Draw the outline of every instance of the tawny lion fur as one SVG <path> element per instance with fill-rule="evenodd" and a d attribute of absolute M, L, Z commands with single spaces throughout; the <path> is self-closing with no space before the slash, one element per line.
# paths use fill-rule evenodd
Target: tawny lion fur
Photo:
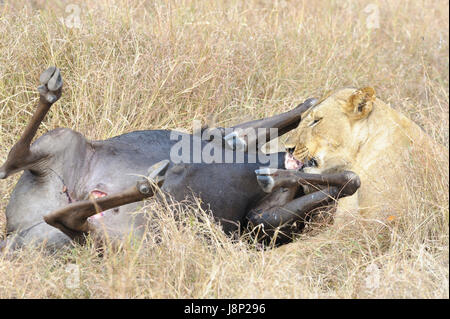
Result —
<path fill-rule="evenodd" d="M 443 151 L 442 146 L 436 144 L 418 125 L 377 98 L 373 88 L 367 87 L 362 89 L 346 88 L 334 92 L 326 97 L 307 113 L 294 133 L 285 146 L 291 147 L 295 146 L 294 156 L 304 162 L 314 158 L 317 163 L 317 167 L 306 167 L 305 171 L 309 173 L 320 173 L 345 170 L 351 170 L 358 174 L 361 180 L 361 187 L 355 195 L 339 200 L 336 218 L 352 216 L 356 213 L 368 218 L 380 218 L 382 214 L 391 215 L 388 198 L 400 201 L 404 199 L 403 187 L 407 174 L 405 174 L 405 164 L 424 162 L 437 151 Z M 426 154 L 418 159 L 417 154 Z"/>

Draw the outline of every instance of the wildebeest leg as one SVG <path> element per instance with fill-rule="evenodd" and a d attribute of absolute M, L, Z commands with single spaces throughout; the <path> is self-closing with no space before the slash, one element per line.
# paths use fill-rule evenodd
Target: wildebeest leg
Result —
<path fill-rule="evenodd" d="M 294 109 L 290 111 L 267 118 L 248 122 L 237 125 L 231 128 L 233 132 L 225 136 L 224 139 L 228 147 L 234 150 L 249 150 L 255 147 L 260 147 L 271 139 L 280 136 L 296 128 L 300 122 L 302 113 L 303 113 L 317 103 L 317 99 L 311 98 L 306 100 Z M 277 136 L 271 136 L 270 132 L 270 128 L 278 130 Z"/>
<path fill-rule="evenodd" d="M 10 151 L 6 161 L 0 168 L 0 179 L 4 179 L 14 173 L 28 168 L 37 161 L 48 155 L 42 153 L 30 151 L 30 145 L 32 140 L 35 135 L 40 124 L 52 105 L 61 97 L 63 81 L 59 69 L 55 67 L 50 67 L 40 75 L 40 80 L 41 84 L 38 88 L 40 95 L 38 106 L 36 110 L 22 135 Z"/>
<path fill-rule="evenodd" d="M 319 189 L 315 186 L 335 186 L 339 188 L 340 192 L 340 197 L 349 196 L 355 193 L 360 186 L 360 180 L 358 175 L 350 171 L 344 171 L 339 173 L 321 174 L 313 174 L 305 173 L 300 171 L 269 168 L 263 168 L 255 171 L 257 178 L 259 184 L 264 191 L 268 193 L 279 187 L 293 187 L 301 185 Z"/>
<path fill-rule="evenodd" d="M 153 165 L 149 170 L 149 175 L 146 179 L 137 182 L 135 186 L 116 194 L 109 195 L 95 199 L 81 201 L 70 204 L 63 208 L 44 216 L 45 222 L 52 226 L 57 228 L 73 240 L 82 243 L 87 233 L 93 233 L 101 237 L 102 233 L 97 226 L 88 220 L 88 218 L 103 211 L 123 205 L 141 201 L 146 198 L 153 196 L 155 191 L 155 185 L 161 186 L 164 180 L 164 175 L 169 165 L 169 160 L 163 160 Z"/>
<path fill-rule="evenodd" d="M 265 192 L 271 193 L 260 202 L 250 211 L 247 217 L 250 224 L 264 230 L 263 234 L 271 237 L 279 230 L 279 237 L 277 242 L 284 242 L 291 238 L 290 233 L 297 231 L 303 227 L 306 220 L 314 210 L 331 205 L 336 202 L 337 199 L 354 194 L 360 186 L 360 179 L 355 173 L 348 171 L 332 174 L 309 174 L 297 171 L 265 168 L 256 171 L 258 182 Z M 281 198 L 285 203 L 280 202 L 280 197 L 282 193 L 295 192 L 300 185 L 307 185 L 318 190 L 311 193 L 289 201 L 291 197 Z"/>
<path fill-rule="evenodd" d="M 322 190 L 311 193 L 295 199 L 282 206 L 277 206 L 269 208 L 264 207 L 267 203 L 262 203 L 251 210 L 247 216 L 249 224 L 258 235 L 258 240 L 264 239 L 275 240 L 276 244 L 281 244 L 292 240 L 292 234 L 297 233 L 304 227 L 305 222 L 310 214 L 315 210 L 319 208 L 324 208 L 333 204 L 336 200 L 339 194 L 339 188 L 333 186 Z"/>

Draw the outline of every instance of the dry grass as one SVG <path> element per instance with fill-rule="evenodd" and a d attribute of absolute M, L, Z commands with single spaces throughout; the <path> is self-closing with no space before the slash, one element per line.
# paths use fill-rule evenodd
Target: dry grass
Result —
<path fill-rule="evenodd" d="M 284 111 L 306 98 L 338 87 L 371 85 L 376 88 L 379 96 L 419 124 L 438 142 L 448 147 L 449 78 L 448 1 L 269 1 L 261 0 L 239 1 L 50 1 L 35 1 L 0 1 L 0 156 L 2 160 L 27 123 L 37 98 L 35 89 L 40 72 L 49 65 L 59 65 L 65 79 L 64 97 L 51 111 L 41 128 L 41 133 L 56 127 L 70 127 L 93 139 L 103 139 L 137 129 L 190 127 L 192 119 L 205 120 L 210 113 L 216 113 L 220 125 L 226 126 L 247 118 L 257 118 Z M 176 222 L 172 217 L 177 208 L 163 206 L 156 209 L 160 217 L 159 245 L 150 239 L 148 243 L 127 241 L 119 251 L 109 251 L 100 259 L 90 245 L 47 257 L 37 249 L 20 251 L 14 260 L 0 259 L 0 298 L 82 297 L 221 298 L 251 297 L 288 298 L 365 298 L 449 298 L 449 197 L 448 154 L 435 153 L 435 162 L 428 165 L 415 164 L 402 174 L 407 205 L 398 205 L 394 214 L 403 217 L 389 221 L 366 221 L 357 219 L 343 229 L 329 229 L 318 236 L 305 236 L 292 244 L 263 253 L 240 243 L 233 243 L 212 224 L 194 222 L 184 213 L 186 223 Z M 67 28 L 58 19 L 70 16 L 63 11 L 69 3 L 78 3 L 81 9 L 81 28 Z M 380 26 L 376 29 L 367 29 L 365 9 L 371 2 L 379 7 Z M 80 288 L 68 289 L 68 264 L 78 264 L 80 272 Z M 0 207 L 3 211 L 17 176 L 0 183 Z M 0 213 L 0 228 L 6 223 Z"/>

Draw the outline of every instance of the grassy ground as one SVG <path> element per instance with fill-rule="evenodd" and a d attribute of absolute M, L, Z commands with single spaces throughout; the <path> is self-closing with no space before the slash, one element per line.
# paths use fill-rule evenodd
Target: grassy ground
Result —
<path fill-rule="evenodd" d="M 191 128 L 192 119 L 206 120 L 210 114 L 217 114 L 218 125 L 226 126 L 251 118 L 259 118 L 287 110 L 305 98 L 344 86 L 374 86 L 377 95 L 420 125 L 434 140 L 448 148 L 449 82 L 448 1 L 267 1 L 263 0 L 197 1 L 3 1 L 0 5 L 0 160 L 5 160 L 8 151 L 26 124 L 37 100 L 36 86 L 39 73 L 51 64 L 61 67 L 65 82 L 63 97 L 50 112 L 39 133 L 58 127 L 70 127 L 93 139 L 103 139 L 137 129 L 172 128 Z M 408 202 L 393 209 L 403 210 L 402 218 L 381 222 L 357 220 L 343 229 L 330 228 L 317 236 L 306 235 L 294 243 L 281 248 L 263 252 L 232 242 L 211 223 L 179 223 L 172 218 L 175 208 L 148 203 L 160 216 L 159 244 L 127 242 L 117 251 L 108 251 L 101 259 L 90 245 L 47 257 L 37 249 L 20 251 L 14 260 L 0 259 L 0 297 L 69 297 L 234 298 L 238 297 L 261 298 L 365 298 L 449 298 L 449 242 L 448 155 L 436 154 L 436 163 L 431 169 L 418 165 L 403 171 L 400 177 Z M 16 176 L 0 182 L 0 206 L 2 213 L 16 180 Z M 4 215 L 0 212 L 0 229 L 5 227 Z"/>

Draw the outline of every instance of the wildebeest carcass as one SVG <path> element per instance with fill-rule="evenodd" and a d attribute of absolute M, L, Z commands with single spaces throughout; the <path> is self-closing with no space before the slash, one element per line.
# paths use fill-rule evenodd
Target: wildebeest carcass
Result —
<path fill-rule="evenodd" d="M 61 97 L 63 81 L 59 69 L 50 66 L 40 77 L 41 84 L 38 88 L 40 95 L 38 107 L 20 138 L 10 151 L 4 164 L 0 168 L 0 179 L 6 178 L 19 171 L 23 173 L 13 191 L 6 209 L 7 229 L 7 240 L 0 245 L 12 249 L 33 243 L 46 243 L 47 247 L 55 249 L 66 245 L 74 240 L 82 243 L 87 233 L 95 233 L 101 237 L 102 232 L 110 230 L 116 233 L 125 233 L 145 221 L 144 217 L 138 218 L 129 214 L 137 209 L 136 203 L 154 195 L 156 186 L 179 202 L 194 194 L 199 197 L 227 234 L 249 225 L 263 227 L 264 233 L 270 237 L 277 230 L 283 230 L 278 243 L 291 241 L 291 233 L 301 230 L 308 213 L 317 208 L 329 205 L 341 197 L 353 194 L 359 188 L 359 178 L 351 172 L 319 175 L 305 174 L 298 169 L 286 170 L 285 163 L 293 160 L 288 153 L 264 154 L 260 148 L 261 142 L 277 136 L 270 136 L 271 129 L 276 129 L 279 136 L 295 128 L 301 120 L 302 113 L 315 105 L 317 99 L 309 99 L 290 111 L 271 117 L 241 124 L 228 129 L 204 129 L 200 135 L 164 130 L 149 130 L 130 132 L 107 140 L 93 141 L 86 139 L 83 135 L 68 128 L 58 128 L 48 132 L 31 143 L 41 122 L 52 105 Z M 182 138 L 190 145 L 197 144 L 202 151 L 208 146 L 216 156 L 209 162 L 195 160 L 195 149 L 183 154 L 181 164 L 173 160 L 174 152 Z M 305 195 L 301 186 L 306 184 L 317 186 L 316 190 Z M 149 176 L 143 180 L 142 175 Z"/>

